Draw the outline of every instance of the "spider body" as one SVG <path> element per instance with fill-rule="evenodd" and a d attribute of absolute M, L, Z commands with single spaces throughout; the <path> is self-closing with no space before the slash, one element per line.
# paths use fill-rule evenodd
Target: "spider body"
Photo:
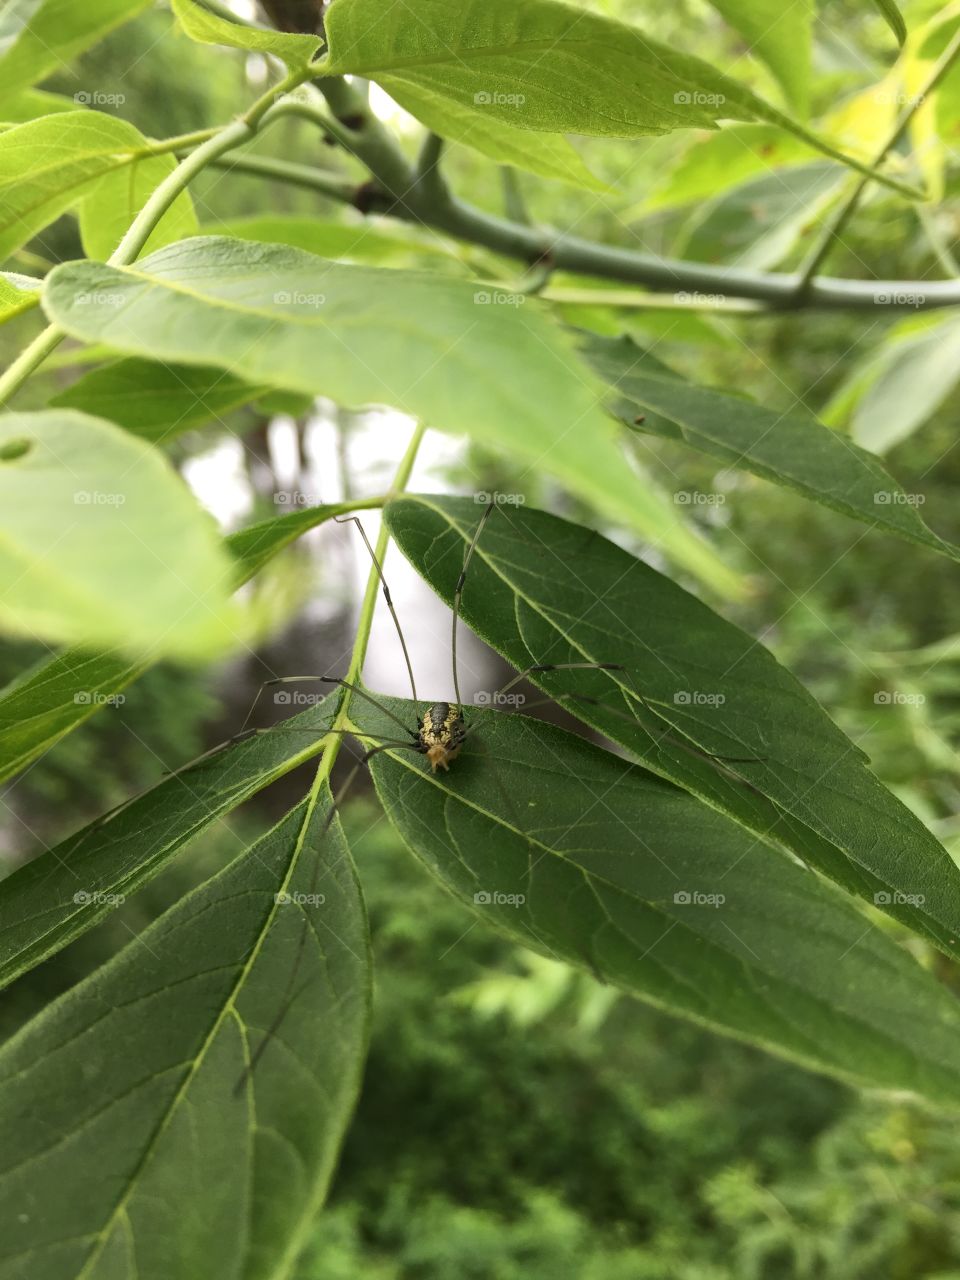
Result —
<path fill-rule="evenodd" d="M 440 766 L 445 770 L 449 770 L 449 762 L 455 759 L 466 736 L 466 728 L 460 707 L 444 702 L 438 702 L 430 707 L 418 720 L 417 751 L 426 755 L 434 774 Z"/>

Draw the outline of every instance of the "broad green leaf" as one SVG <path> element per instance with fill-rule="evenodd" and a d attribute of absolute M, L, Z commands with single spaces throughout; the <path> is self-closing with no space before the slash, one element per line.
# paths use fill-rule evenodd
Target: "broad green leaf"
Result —
<path fill-rule="evenodd" d="M 501 118 L 482 114 L 473 106 L 466 106 L 425 86 L 407 81 L 391 85 L 390 91 L 404 108 L 435 133 L 447 139 L 468 145 L 498 163 L 511 165 L 549 179 L 557 180 L 596 192 L 608 192 L 612 189 L 592 174 L 575 148 L 562 134 L 532 133 L 527 129 L 517 127 Z"/>
<path fill-rule="evenodd" d="M 187 240 L 122 269 L 81 262 L 58 266 L 47 279 L 44 301 L 51 318 L 76 337 L 109 344 L 119 351 L 165 361 L 219 365 L 244 380 L 325 395 L 348 407 L 388 404 L 442 430 L 468 434 L 552 474 L 613 517 L 633 525 L 679 563 L 722 590 L 735 591 L 739 581 L 682 522 L 675 508 L 626 469 L 613 425 L 600 408 L 602 386 L 577 359 L 570 341 L 535 300 L 494 287 L 424 274 L 335 263 L 286 247 L 214 237 Z"/>
<path fill-rule="evenodd" d="M 598 662 L 623 664 L 624 671 L 534 673 L 532 681 L 552 696 L 574 692 L 599 700 L 600 706 L 567 697 L 567 709 L 628 749 L 655 770 L 763 837 L 782 843 L 850 891 L 880 906 L 954 955 L 960 954 L 960 872 L 932 834 L 869 770 L 862 752 L 841 732 L 797 680 L 756 641 L 667 578 L 600 535 L 533 509 L 498 503 L 475 550 L 463 596 L 463 619 L 520 671 L 533 663 Z M 389 526 L 403 552 L 444 600 L 451 602 L 466 547 L 481 517 L 476 504 L 465 499 L 424 496 L 398 498 L 385 508 Z"/>
<path fill-rule="evenodd" d="M 195 658 L 227 649 L 237 639 L 242 615 L 228 599 L 234 570 L 211 521 L 161 454 L 107 421 L 64 409 L 12 414 L 0 416 L 0 624 L 7 632 L 46 640 L 115 648 L 128 655 L 150 653 Z"/>
<path fill-rule="evenodd" d="M 402 105 L 406 90 L 453 102 L 461 113 L 470 112 L 485 120 L 499 120 L 513 128 L 551 133 L 627 137 L 666 133 L 677 128 L 715 128 L 719 119 L 772 123 L 791 132 L 811 146 L 862 171 L 874 172 L 756 96 L 739 82 L 719 73 L 710 64 L 649 38 L 641 29 L 552 0 L 440 0 L 410 0 L 402 7 L 384 10 L 380 0 L 334 0 L 324 21 L 330 48 L 320 64 L 324 73 L 352 73 L 376 80 Z"/>
<path fill-rule="evenodd" d="M 618 398 L 612 405 L 626 423 L 639 423 L 642 431 L 682 441 L 724 461 L 801 493 L 806 498 L 959 560 L 960 548 L 939 538 L 919 517 L 922 495 L 906 493 L 875 457 L 839 433 L 827 428 L 803 408 L 783 413 L 728 393 L 686 382 L 627 338 L 611 339 L 584 334 L 581 350 L 592 366 L 609 384 Z M 958 377 L 959 346 L 953 352 L 952 378 Z M 682 491 L 675 497 L 682 503 L 691 496 Z"/>
<path fill-rule="evenodd" d="M 860 445 L 877 453 L 883 453 L 906 439 L 934 414 L 960 378 L 960 322 L 953 313 L 943 313 L 904 322 L 894 327 L 879 346 L 854 367 L 824 411 L 824 419 L 833 424 L 846 424 L 854 440 Z"/>
<path fill-rule="evenodd" d="M 69 388 L 50 399 L 50 406 L 75 409 L 111 420 L 135 435 L 156 444 L 166 443 L 184 432 L 223 416 L 267 391 L 266 387 L 254 387 L 221 369 L 157 363 L 146 359 L 133 358 L 118 361 L 88 372 Z"/>
<path fill-rule="evenodd" d="M 907 29 L 903 16 L 894 0 L 874 0 L 874 4 L 886 21 L 897 41 L 898 45 L 903 46 L 907 37 Z"/>
<path fill-rule="evenodd" d="M 825 212 L 847 185 L 845 172 L 835 165 L 821 162 L 799 166 L 753 178 L 707 204 L 691 221 L 672 250 L 677 256 L 698 261 L 735 263 L 737 267 L 765 271 L 777 266 L 792 253 L 804 237 L 815 233 Z"/>
<path fill-rule="evenodd" d="M 4 97 L 59 70 L 77 54 L 149 6 L 149 0 L 62 0 L 0 0 L 0 87 Z"/>
<path fill-rule="evenodd" d="M 0 324 L 38 305 L 40 299 L 39 292 L 43 283 L 41 279 L 10 272 L 0 272 Z"/>
<path fill-rule="evenodd" d="M 142 157 L 148 141 L 129 122 L 95 111 L 79 111 L 43 116 L 0 133 L 0 258 L 6 257 L 66 211 L 80 205 L 85 247 L 102 251 L 112 240 L 123 216 L 131 220 L 151 190 L 176 163 L 171 156 Z M 188 193 L 181 193 L 151 237 L 160 241 L 191 226 L 192 208 Z M 110 211 L 104 202 L 112 196 L 117 202 L 117 213 Z M 97 217 L 105 222 L 103 232 L 96 225 Z M 87 213 L 88 200 L 94 213 Z"/>
<path fill-rule="evenodd" d="M 122 168 L 114 168 L 96 180 L 81 203 L 79 211 L 79 227 L 84 253 L 90 258 L 104 260 L 108 259 L 137 215 L 159 184 L 177 168 L 177 160 L 173 155 L 165 154 L 135 160 Z M 143 252 L 150 252 L 195 234 L 200 227 L 188 192 L 183 192 L 172 204 L 145 242 Z"/>
<path fill-rule="evenodd" d="M 284 1275 L 325 1196 L 344 1131 L 358 1093 L 369 1019 L 370 981 L 366 919 L 352 863 L 339 825 L 323 832 L 327 795 L 311 816 L 302 804 L 230 866 L 171 909 L 115 958 L 49 1006 L 0 1050 L 1 1111 L 7 1136 L 0 1164 L 0 1198 L 6 1226 L 0 1252 L 0 1278 L 24 1277 L 49 1278 L 180 1280 Z M 251 1073 L 245 1071 L 285 1000 L 293 995 L 292 1007 Z"/>
<path fill-rule="evenodd" d="M 814 0 L 802 0 L 787 7 L 777 0 L 710 0 L 711 5 L 743 36 L 749 51 L 766 63 L 782 87 L 787 99 L 804 114 L 807 108 L 812 70 L 811 65 L 812 29 L 815 12 Z"/>
<path fill-rule="evenodd" d="M 95 821 L 0 880 L 0 987 L 7 984 L 94 926 L 134 891 L 156 875 L 195 836 L 269 784 L 318 753 L 322 736 L 337 706 L 334 694 L 270 730 L 233 744 L 168 777 L 115 812 Z"/>
<path fill-rule="evenodd" d="M 952 995 L 828 884 L 700 802 L 619 757 L 560 729 L 522 716 L 467 708 L 467 742 L 448 773 L 431 774 L 421 756 L 403 750 L 379 755 L 370 764 L 387 814 L 413 852 L 479 919 L 535 951 L 576 964 L 658 1006 L 856 1084 L 910 1090 L 951 1105 L 960 1101 L 960 1007 Z M 392 723 L 372 709 L 356 707 L 355 722 L 373 735 L 392 736 Z M 387 705 L 409 721 L 413 706 L 390 699 Z"/>
<path fill-rule="evenodd" d="M 148 662 L 127 662 L 116 656 L 74 648 L 41 661 L 0 693 L 0 781 L 13 776 L 96 711 L 110 704 L 112 699 L 151 666 Z M 246 582 L 303 533 L 338 514 L 352 510 L 350 504 L 306 508 L 254 524 L 227 537 L 224 547 L 236 559 L 235 586 Z"/>
<path fill-rule="evenodd" d="M 219 16 L 191 0 L 171 0 L 172 8 L 183 29 L 190 38 L 201 43 L 224 45 L 274 55 L 292 67 L 305 67 L 310 64 L 322 43 L 320 36 L 279 32 L 247 23 L 233 22 Z"/>
<path fill-rule="evenodd" d="M 23 89 L 10 95 L 0 94 L 0 120 L 7 124 L 22 123 L 44 115 L 76 110 L 78 105 L 77 100 L 62 95 L 34 89 Z"/>
<path fill-rule="evenodd" d="M 215 234 L 263 243 L 282 244 L 301 249 L 325 258 L 353 260 L 380 264 L 423 256 L 448 258 L 461 261 L 463 250 L 456 244 L 427 229 L 370 217 L 355 223 L 294 215 L 266 214 L 215 223 Z"/>

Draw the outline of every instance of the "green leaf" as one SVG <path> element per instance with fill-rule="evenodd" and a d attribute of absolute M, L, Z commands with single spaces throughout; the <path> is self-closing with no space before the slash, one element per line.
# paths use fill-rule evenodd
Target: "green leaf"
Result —
<path fill-rule="evenodd" d="M 224 650 L 236 641 L 241 614 L 228 600 L 233 570 L 209 517 L 201 511 L 180 478 L 159 453 L 106 421 L 64 409 L 0 416 L 0 625 L 12 634 L 114 648 L 125 653 L 198 657 Z"/>
<path fill-rule="evenodd" d="M 113 655 L 70 649 L 41 661 L 0 693 L 0 781 L 13 776 L 103 706 L 148 669 L 151 663 L 129 663 Z M 247 581 L 304 532 L 337 515 L 353 509 L 347 504 L 307 508 L 254 524 L 227 537 L 224 547 L 236 559 L 235 586 Z"/>
<path fill-rule="evenodd" d="M 96 42 L 109 32 L 148 7 L 150 0 L 85 0 L 79 4 L 74 0 L 0 0 L 0 83 L 4 97 L 47 76 L 50 72 L 59 70 L 78 53 Z"/>
<path fill-rule="evenodd" d="M 83 249 L 88 258 L 107 260 L 117 247 L 125 233 L 154 191 L 176 168 L 178 163 L 174 155 L 164 154 L 135 160 L 121 168 L 115 168 L 96 180 L 80 205 L 79 225 Z M 189 192 L 182 192 L 175 200 L 146 240 L 143 252 L 150 252 L 194 234 L 200 229 Z"/>
<path fill-rule="evenodd" d="M 793 167 L 753 178 L 709 203 L 694 216 L 672 249 L 677 256 L 696 261 L 735 263 L 737 267 L 761 271 L 771 270 L 792 253 L 803 238 L 814 232 L 827 210 L 847 185 L 845 173 L 832 164 L 820 162 Z"/>
<path fill-rule="evenodd" d="M 814 0 L 802 0 L 785 8 L 778 0 L 710 0 L 711 4 L 743 37 L 750 52 L 765 62 L 779 82 L 788 100 L 805 114 L 808 106 L 810 81 L 812 77 L 811 59 L 812 29 L 815 12 Z"/>
<path fill-rule="evenodd" d="M 798 140 L 775 126 L 761 125 L 731 125 L 693 142 L 660 185 L 632 211 L 637 215 L 711 198 L 772 169 L 777 171 L 809 161 L 808 149 Z"/>
<path fill-rule="evenodd" d="M 907 494 L 876 458 L 838 432 L 828 429 L 803 408 L 783 413 L 728 393 L 686 382 L 627 338 L 609 339 L 584 334 L 580 351 L 616 393 L 615 409 L 625 422 L 635 424 L 642 415 L 642 431 L 681 441 L 722 460 L 727 465 L 742 468 L 844 514 L 959 560 L 960 549 L 932 532 L 918 514 L 923 495 Z M 681 490 L 674 499 L 688 503 L 691 495 Z M 951 368 L 956 379 L 958 351 L 953 351 Z"/>
<path fill-rule="evenodd" d="M 401 104 L 406 90 L 448 101 L 483 120 L 498 120 L 513 128 L 551 133 L 627 137 L 666 133 L 677 128 L 715 128 L 720 118 L 771 123 L 791 132 L 811 146 L 863 172 L 874 173 L 707 63 L 647 37 L 641 29 L 552 0 L 528 0 L 520 7 L 512 0 L 408 0 L 404 7 L 384 10 L 380 0 L 334 0 L 324 21 L 330 49 L 321 64 L 323 73 L 352 73 L 376 80 Z M 915 197 L 916 193 L 885 177 L 879 179 Z"/>
<path fill-rule="evenodd" d="M 268 392 L 266 387 L 255 387 L 217 368 L 158 363 L 145 359 L 132 358 L 118 361 L 86 373 L 71 386 L 51 399 L 50 406 L 75 409 L 111 420 L 138 437 L 156 444 L 162 444 L 212 420 L 222 423 L 222 416 Z"/>
<path fill-rule="evenodd" d="M 657 1006 L 861 1086 L 908 1089 L 945 1104 L 960 1101 L 960 1007 L 953 996 L 833 888 L 771 846 L 753 839 L 734 822 L 619 757 L 560 729 L 522 716 L 467 709 L 468 739 L 449 772 L 431 775 L 422 758 L 408 751 L 381 753 L 370 762 L 378 793 L 392 824 L 429 870 L 487 924 L 537 952 L 573 963 Z M 392 723 L 365 706 L 353 719 L 373 735 L 392 736 Z M 409 721 L 414 706 L 391 698 L 386 704 Z"/>
<path fill-rule="evenodd" d="M 441 430 L 468 434 L 547 471 L 613 517 L 633 525 L 679 563 L 725 591 L 735 592 L 739 581 L 682 522 L 675 507 L 640 482 L 625 466 L 613 425 L 600 408 L 601 385 L 577 359 L 568 336 L 553 323 L 536 300 L 493 287 L 438 276 L 333 263 L 286 247 L 214 237 L 188 240 L 123 269 L 81 262 L 59 265 L 47 279 L 44 302 L 51 317 L 72 335 L 161 361 L 219 365 L 242 379 L 328 396 L 347 407 L 389 404 Z"/>
<path fill-rule="evenodd" d="M 392 84 L 390 91 L 400 105 L 432 131 L 449 140 L 465 144 L 498 163 L 511 165 L 549 179 L 558 180 L 590 191 L 610 193 L 611 188 L 592 174 L 575 148 L 563 135 L 543 133 L 531 135 L 530 131 L 493 116 L 485 116 L 471 106 L 466 106 L 423 86 L 408 81 Z"/>
<path fill-rule="evenodd" d="M 935 314 L 900 323 L 886 335 L 881 345 L 853 368 L 824 411 L 825 420 L 833 424 L 848 423 L 851 434 L 858 444 L 877 453 L 883 453 L 907 438 L 937 410 L 956 385 L 960 374 L 960 323 L 954 313 Z"/>
<path fill-rule="evenodd" d="M 123 120 L 94 111 L 78 111 L 44 116 L 0 133 L 0 258 L 7 256 L 66 211 L 80 204 L 81 226 L 88 252 L 111 250 L 123 217 L 130 221 L 154 186 L 176 165 L 172 156 L 137 157 L 150 144 L 134 126 Z M 193 226 L 192 204 L 187 193 L 181 193 L 150 238 L 158 243 Z M 115 213 L 106 207 L 110 197 L 118 201 Z M 103 219 L 103 228 L 97 227 L 97 219 Z"/>
<path fill-rule="evenodd" d="M 171 0 L 172 8 L 183 29 L 190 38 L 201 43 L 222 45 L 274 55 L 294 68 L 309 66 L 323 42 L 319 36 L 278 32 L 246 23 L 232 22 L 220 17 L 191 0 Z"/>
<path fill-rule="evenodd" d="M 233 744 L 166 779 L 106 817 L 97 820 L 13 872 L 0 885 L 0 987 L 7 984 L 93 927 L 134 891 L 155 876 L 191 839 L 269 784 L 319 752 L 322 738 L 338 702 L 334 694 L 270 730 Z"/>
<path fill-rule="evenodd" d="M 8 1126 L 0 1182 L 6 1227 L 0 1253 L 0 1278 L 22 1277 L 26 1257 L 32 1277 L 77 1276 L 95 1280 L 134 1274 L 141 1280 L 195 1280 L 199 1277 L 278 1276 L 286 1271 L 324 1199 L 343 1134 L 358 1094 L 369 1020 L 370 977 L 365 912 L 348 850 L 338 825 L 324 834 L 322 807 L 309 815 L 302 804 L 226 869 L 161 917 L 119 955 L 47 1008 L 0 1050 L 3 1122 Z M 244 1071 L 289 993 L 295 997 L 289 1014 L 249 1075 Z"/>
<path fill-rule="evenodd" d="M 3 323 L 36 306 L 40 300 L 39 290 L 42 288 L 43 280 L 10 272 L 0 272 L 0 323 Z"/>
<path fill-rule="evenodd" d="M 623 664 L 624 671 L 534 673 L 532 681 L 552 696 L 574 692 L 599 700 L 600 706 L 569 697 L 563 703 L 571 712 L 632 752 L 659 773 L 702 798 L 760 836 L 780 842 L 852 892 L 878 905 L 952 954 L 960 955 L 960 871 L 932 834 L 868 769 L 862 752 L 846 738 L 803 687 L 760 644 L 664 576 L 601 536 L 537 510 L 503 504 L 495 509 L 476 548 L 463 595 L 463 619 L 520 671 L 533 663 L 594 662 Z M 406 557 L 444 600 L 451 602 L 466 546 L 481 516 L 475 504 L 463 499 L 423 496 L 397 498 L 385 508 L 389 527 Z"/>
<path fill-rule="evenodd" d="M 874 0 L 876 7 L 881 13 L 895 37 L 899 46 L 903 46 L 907 38 L 907 29 L 903 16 L 894 0 Z"/>

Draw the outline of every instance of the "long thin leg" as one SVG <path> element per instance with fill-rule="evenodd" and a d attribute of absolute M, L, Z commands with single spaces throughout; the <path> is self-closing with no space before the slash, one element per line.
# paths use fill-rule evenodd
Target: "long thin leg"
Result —
<path fill-rule="evenodd" d="M 378 575 L 381 584 L 383 596 L 394 623 L 402 650 L 410 681 L 414 703 L 418 703 L 418 699 L 411 661 L 401 627 L 381 565 L 358 517 L 353 516 L 335 517 L 337 523 L 352 522 L 356 524 Z"/>
<path fill-rule="evenodd" d="M 308 930 L 307 922 L 304 920 L 295 960 L 277 1012 L 236 1083 L 234 1090 L 235 1095 L 240 1093 L 255 1070 L 267 1046 L 279 1030 L 299 992 L 293 991 L 303 958 Z M 327 834 L 347 794 L 361 769 L 365 767 L 373 756 L 387 749 L 416 749 L 413 743 L 401 741 L 386 741 L 368 749 L 352 767 L 333 800 L 317 840 L 318 845 Z M 320 856 L 318 847 L 307 897 L 312 898 L 315 893 L 320 867 Z M 304 990 L 307 984 L 303 984 L 299 990 Z"/>
<path fill-rule="evenodd" d="M 459 686 L 457 648 L 458 624 L 463 590 L 469 565 L 482 532 L 495 504 L 492 500 L 486 507 L 465 553 L 462 568 L 455 587 L 452 621 L 451 653 L 454 689 L 458 711 L 462 713 L 462 699 Z"/>
<path fill-rule="evenodd" d="M 416 734 L 405 725 L 402 720 L 370 694 L 359 686 L 342 678 L 325 675 L 299 675 L 272 679 L 262 684 L 239 732 L 244 733 L 265 688 L 278 684 L 302 682 L 320 682 L 337 685 L 350 690 L 378 709 L 407 733 L 416 738 Z"/>

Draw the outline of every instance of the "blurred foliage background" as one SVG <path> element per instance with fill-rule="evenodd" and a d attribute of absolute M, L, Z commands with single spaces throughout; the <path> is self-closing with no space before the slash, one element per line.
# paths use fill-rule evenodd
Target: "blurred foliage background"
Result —
<path fill-rule="evenodd" d="M 668 1018 L 484 932 L 411 861 L 368 796 L 358 792 L 347 813 L 372 920 L 377 979 L 376 1020 L 364 1091 L 331 1201 L 298 1274 L 300 1280 L 753 1280 L 960 1279 L 960 1127 L 902 1100 L 865 1096 Z M 688 511 L 730 563 L 750 575 L 752 595 L 727 613 L 776 652 L 871 758 L 877 773 L 955 850 L 960 849 L 958 758 L 960 599 L 951 562 L 845 520 L 744 474 L 719 473 L 707 458 L 640 436 L 631 445 L 645 473 L 666 491 L 722 495 Z M 742 391 L 783 410 L 799 402 L 885 456 L 906 491 L 923 495 L 925 518 L 945 536 L 960 539 L 959 353 L 945 371 L 932 358 L 952 334 L 950 316 L 905 321 L 887 314 L 755 315 L 602 306 L 567 304 L 570 320 L 608 332 L 627 331 L 699 381 Z M 521 175 L 508 183 L 481 157 L 451 148 L 448 175 L 456 190 L 490 210 L 522 195 L 530 218 L 612 243 L 711 261 L 790 269 L 801 262 L 839 191 L 838 171 L 776 136 L 753 135 L 764 161 L 712 159 L 717 137 L 685 132 L 642 143 L 594 142 L 582 147 L 591 167 L 615 189 L 602 199 Z M 265 671 L 328 670 L 349 641 L 352 601 L 319 544 L 296 563 L 329 607 L 296 618 L 268 649 L 213 674 L 158 668 L 5 789 L 2 837 L 10 867 L 235 730 Z M 116 33 L 45 86 L 68 96 L 92 89 L 124 97 L 114 110 L 158 138 L 223 121 L 249 100 L 267 70 L 257 59 L 189 43 L 160 7 Z M 875 189 L 828 264 L 831 274 L 932 280 L 955 272 L 960 168 L 952 143 L 960 130 L 960 85 L 945 84 L 920 167 L 942 185 L 943 201 L 922 215 Z M 816 17 L 811 108 L 821 127 L 868 154 L 888 130 L 895 46 L 878 12 L 859 0 L 829 0 Z M 206 877 L 303 790 L 294 777 L 231 817 L 98 930 L 21 981 L 0 1007 L 5 1032 L 108 955 L 186 887 Z M 711 8 L 689 0 L 665 8 L 648 0 L 597 0 L 595 7 L 626 17 L 736 73 L 775 100 L 778 86 Z M 207 172 L 193 190 L 203 223 L 280 213 L 357 222 L 356 215 L 301 189 L 235 172 Z M 172 455 L 184 468 L 225 436 L 243 442 L 241 466 L 251 497 L 248 519 L 271 513 L 285 483 L 271 468 L 270 416 L 249 409 L 176 441 Z M 255 143 L 255 151 L 360 173 L 305 125 L 288 122 Z M 447 485 L 511 489 L 510 464 L 474 448 L 445 465 Z M 9 264 L 27 272 L 80 254 L 75 224 L 65 217 Z M 350 471 L 351 415 L 329 416 L 340 453 L 328 465 L 359 492 L 378 478 Z M 518 267 L 455 245 L 441 269 L 467 273 L 476 262 L 516 279 Z M 76 376 L 68 349 L 23 397 L 26 405 Z M 528 501 L 595 521 L 544 482 L 525 477 Z M 10 680 L 43 655 L 34 646 L 3 644 L 0 677 Z M 29 315 L 0 331 L 2 357 L 20 348 L 40 323 Z M 904 6 L 916 29 L 938 6 Z M 688 195 L 713 163 L 712 192 Z M 608 284 L 568 280 L 556 284 L 602 291 Z M 412 151 L 417 129 L 397 119 Z"/>

